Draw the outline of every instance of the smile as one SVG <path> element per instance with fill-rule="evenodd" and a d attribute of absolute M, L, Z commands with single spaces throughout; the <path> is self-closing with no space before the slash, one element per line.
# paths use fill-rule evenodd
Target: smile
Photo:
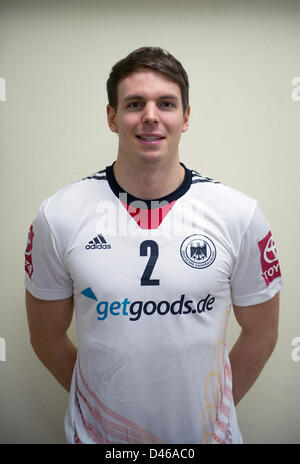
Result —
<path fill-rule="evenodd" d="M 158 135 L 136 135 L 136 136 L 142 143 L 151 144 L 159 143 L 161 140 L 165 139 L 165 137 Z"/>

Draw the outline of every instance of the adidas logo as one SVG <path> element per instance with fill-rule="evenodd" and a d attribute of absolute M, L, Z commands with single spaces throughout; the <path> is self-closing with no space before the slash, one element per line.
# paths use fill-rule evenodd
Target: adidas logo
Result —
<path fill-rule="evenodd" d="M 111 245 L 107 243 L 105 239 L 102 234 L 99 234 L 91 240 L 85 247 L 87 250 L 92 249 L 110 249 L 111 247 Z"/>

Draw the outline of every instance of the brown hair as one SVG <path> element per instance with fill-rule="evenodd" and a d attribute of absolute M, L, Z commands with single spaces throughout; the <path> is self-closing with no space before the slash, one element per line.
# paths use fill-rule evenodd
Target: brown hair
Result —
<path fill-rule="evenodd" d="M 181 91 L 183 110 L 185 112 L 189 103 L 189 83 L 187 74 L 180 62 L 166 50 L 158 47 L 142 47 L 132 52 L 126 57 L 118 62 L 113 66 L 107 81 L 107 90 L 109 105 L 113 107 L 116 112 L 117 108 L 117 88 L 119 81 L 127 76 L 139 68 L 148 68 L 160 72 L 179 85 Z"/>

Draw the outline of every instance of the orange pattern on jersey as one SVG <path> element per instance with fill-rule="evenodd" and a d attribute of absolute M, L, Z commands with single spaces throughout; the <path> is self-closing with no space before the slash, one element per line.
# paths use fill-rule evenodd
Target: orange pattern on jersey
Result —
<path fill-rule="evenodd" d="M 202 413 L 203 436 L 200 443 L 232 443 L 232 439 L 229 421 L 230 411 L 232 399 L 232 379 L 230 363 L 225 359 L 226 345 L 225 338 L 228 320 L 230 312 L 230 307 L 228 306 L 223 315 L 220 326 L 219 336 L 213 351 L 210 364 L 210 369 L 205 379 L 205 404 Z"/>
<path fill-rule="evenodd" d="M 153 434 L 141 426 L 115 412 L 102 402 L 95 393 L 90 388 L 84 378 L 81 370 L 79 360 L 78 361 L 78 369 L 81 381 L 86 393 L 81 390 L 78 385 L 77 378 L 75 384 L 75 401 L 85 428 L 90 436 L 95 442 L 100 444 L 123 443 L 137 444 L 144 443 L 164 443 Z M 87 407 L 94 420 L 99 424 L 100 428 L 97 428 L 89 422 L 84 416 L 80 407 L 79 396 Z M 98 407 L 92 406 L 90 399 L 93 399 L 96 403 Z"/>

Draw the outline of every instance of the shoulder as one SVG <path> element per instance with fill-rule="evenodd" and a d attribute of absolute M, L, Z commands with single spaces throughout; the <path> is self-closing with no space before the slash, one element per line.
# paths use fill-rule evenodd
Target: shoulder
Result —
<path fill-rule="evenodd" d="M 200 200 L 202 199 L 207 204 L 214 208 L 222 214 L 228 217 L 234 217 L 242 215 L 252 215 L 257 205 L 257 200 L 243 192 L 240 191 L 217 180 L 215 180 L 207 176 L 201 174 L 195 170 L 191 170 L 192 174 L 191 181 L 191 188 L 190 188 L 192 196 Z"/>
<path fill-rule="evenodd" d="M 265 217 L 260 208 L 257 200 L 249 195 L 223 183 L 198 173 L 197 171 L 192 171 L 192 179 L 188 199 L 195 205 L 194 210 L 201 214 L 204 222 L 210 225 L 210 227 L 216 228 L 222 236 L 227 236 L 229 240 L 239 244 L 247 230 L 256 230 L 260 233 L 264 233 L 265 228 L 268 227 Z"/>
<path fill-rule="evenodd" d="M 86 206 L 90 203 L 95 203 L 101 194 L 107 187 L 106 170 L 104 169 L 72 183 L 60 189 L 43 201 L 42 206 L 43 211 L 48 215 L 63 213 L 64 214 L 71 214 L 80 210 L 83 206 Z"/>
<path fill-rule="evenodd" d="M 109 198 L 109 191 L 106 176 L 106 171 L 105 169 L 98 172 L 66 186 L 56 192 L 47 198 L 41 204 L 37 216 L 36 221 L 47 225 L 54 233 L 55 229 L 59 233 L 66 233 L 71 231 L 73 227 L 78 227 L 88 218 L 95 216 L 97 205 L 99 201 Z"/>

